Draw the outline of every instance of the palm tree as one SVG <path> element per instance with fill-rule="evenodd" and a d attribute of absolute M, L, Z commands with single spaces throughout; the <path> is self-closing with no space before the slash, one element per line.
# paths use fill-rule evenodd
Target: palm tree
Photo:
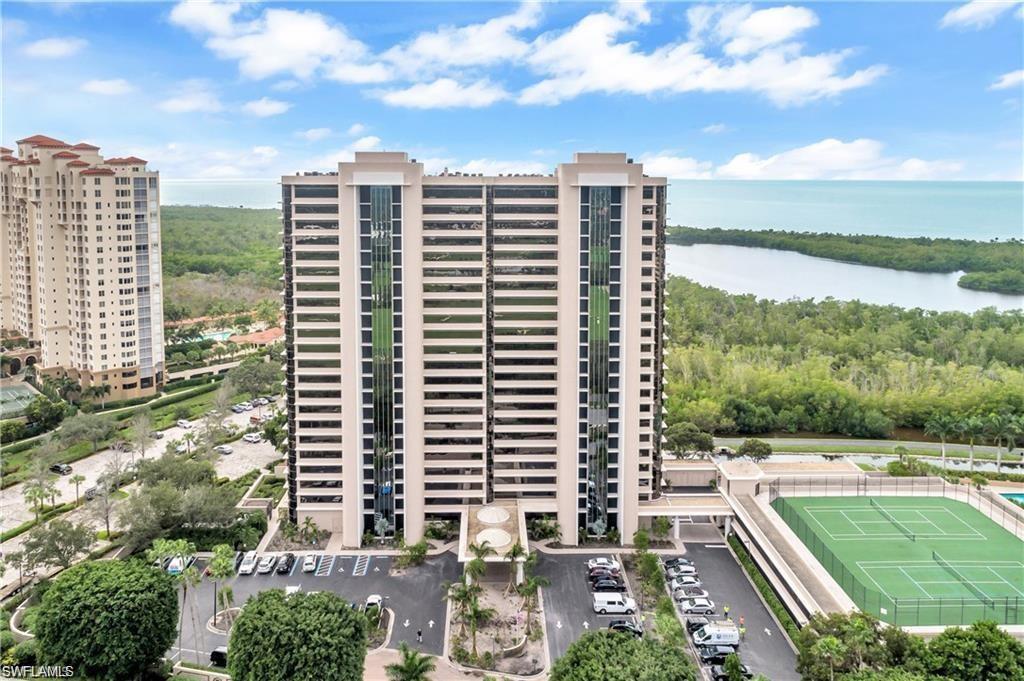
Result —
<path fill-rule="evenodd" d="M 38 481 L 33 480 L 25 483 L 23 490 L 23 495 L 26 502 L 33 506 L 36 522 L 38 523 L 42 505 L 51 495 L 49 490 L 47 489 L 46 484 Z"/>
<path fill-rule="evenodd" d="M 314 543 L 318 536 L 320 529 L 310 516 L 306 516 L 303 521 L 300 530 L 301 535 L 304 541 L 308 543 Z"/>
<path fill-rule="evenodd" d="M 496 612 L 494 609 L 481 606 L 478 598 L 474 597 L 469 604 L 466 611 L 465 616 L 469 624 L 472 638 L 472 653 L 474 658 L 478 657 L 477 644 L 477 636 L 478 628 L 495 616 Z"/>
<path fill-rule="evenodd" d="M 843 642 L 834 636 L 823 636 L 812 646 L 811 650 L 814 656 L 824 660 L 829 664 L 830 677 L 830 681 L 834 681 L 835 677 L 835 666 L 836 662 L 841 661 L 847 652 L 847 647 Z"/>
<path fill-rule="evenodd" d="M 526 633 L 528 636 L 531 630 L 532 615 L 536 608 L 538 601 L 538 596 L 541 588 L 550 585 L 550 580 L 542 576 L 536 576 L 535 575 L 527 578 L 520 586 L 519 592 L 523 597 L 523 607 L 526 612 Z"/>
<path fill-rule="evenodd" d="M 401 661 L 387 666 L 386 673 L 390 681 L 429 681 L 431 672 L 435 671 L 435 662 L 431 656 L 422 654 L 410 648 L 407 643 L 401 642 L 399 651 L 401 656 Z"/>
<path fill-rule="evenodd" d="M 467 548 L 468 552 L 474 555 L 474 559 L 469 562 L 466 567 L 465 572 L 466 577 L 469 582 L 476 581 L 483 577 L 486 573 L 486 565 L 485 558 L 496 553 L 495 549 L 491 547 L 488 541 L 485 540 L 478 544 L 474 543 L 470 543 Z"/>
<path fill-rule="evenodd" d="M 482 591 L 482 588 L 477 585 L 469 585 L 461 581 L 456 583 L 446 582 L 444 585 L 444 599 L 451 602 L 456 611 L 455 614 L 460 623 L 460 635 L 465 635 L 465 615 L 470 603 L 476 599 Z"/>
<path fill-rule="evenodd" d="M 79 488 L 80 484 L 86 480 L 85 476 L 78 474 L 74 474 L 69 479 L 75 486 L 75 494 L 76 498 L 75 503 L 77 507 L 79 500 Z"/>
<path fill-rule="evenodd" d="M 996 461 L 997 473 L 1001 471 L 1001 463 L 1003 451 L 1003 444 L 1008 443 L 1013 440 L 1016 434 L 1016 424 L 1014 416 L 1004 413 L 994 413 L 989 415 L 985 421 L 985 427 L 987 436 L 997 445 L 997 457 Z"/>
<path fill-rule="evenodd" d="M 509 582 L 505 592 L 507 594 L 511 592 L 515 587 L 517 572 L 517 562 L 521 559 L 525 558 L 527 551 L 518 540 L 511 546 L 504 556 L 509 563 Z"/>
<path fill-rule="evenodd" d="M 81 397 L 90 400 L 99 398 L 101 402 L 101 409 L 105 409 L 105 399 L 111 392 L 111 386 L 108 384 L 102 383 L 104 384 L 95 384 L 88 387 L 81 391 Z"/>
<path fill-rule="evenodd" d="M 195 434 L 191 432 L 187 432 L 183 435 L 182 439 L 186 446 L 186 453 L 191 455 L 193 445 L 195 445 L 197 441 L 197 438 Z"/>
<path fill-rule="evenodd" d="M 986 427 L 984 420 L 976 416 L 971 416 L 961 420 L 958 424 L 957 429 L 961 436 L 968 441 L 970 447 L 969 462 L 969 471 L 974 472 L 974 458 L 975 454 L 974 449 L 975 443 L 984 436 Z"/>
<path fill-rule="evenodd" d="M 944 471 L 946 467 L 946 443 L 949 438 L 957 434 L 957 419 L 950 414 L 936 414 L 926 421 L 924 428 L 924 434 L 939 438 L 941 443 L 941 466 Z"/>

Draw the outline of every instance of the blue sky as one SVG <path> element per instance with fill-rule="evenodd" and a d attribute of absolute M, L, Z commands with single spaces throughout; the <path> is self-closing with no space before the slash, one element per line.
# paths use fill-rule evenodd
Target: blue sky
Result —
<path fill-rule="evenodd" d="M 548 170 L 576 150 L 621 150 L 645 162 L 653 173 L 678 178 L 794 179 L 1021 179 L 1024 15 L 1021 4 L 973 1 L 965 4 L 908 2 L 779 4 L 591 3 L 234 3 L 3 3 L 3 144 L 36 133 L 98 144 L 110 155 L 138 154 L 168 178 L 268 178 L 302 169 L 326 169 L 360 149 L 408 150 L 432 171 L 445 167 L 486 172 Z"/>

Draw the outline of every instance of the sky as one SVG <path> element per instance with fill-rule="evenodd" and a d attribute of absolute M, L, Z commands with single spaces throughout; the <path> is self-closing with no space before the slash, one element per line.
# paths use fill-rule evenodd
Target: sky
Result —
<path fill-rule="evenodd" d="M 1024 163 L 1024 9 L 1020 2 L 697 3 L 307 2 L 122 2 L 2 3 L 2 144 L 37 133 L 100 145 L 108 156 L 139 155 L 167 179 L 265 179 L 304 170 L 330 170 L 360 150 L 403 150 L 425 164 L 427 171 L 548 172 L 577 151 L 623 151 L 644 163 L 649 174 L 681 179 L 1021 180 Z"/>

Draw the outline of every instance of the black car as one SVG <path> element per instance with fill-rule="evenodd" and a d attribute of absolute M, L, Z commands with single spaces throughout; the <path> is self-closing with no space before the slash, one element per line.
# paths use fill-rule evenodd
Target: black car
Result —
<path fill-rule="evenodd" d="M 279 558 L 276 567 L 277 574 L 289 574 L 294 566 L 296 559 L 294 553 L 286 553 Z"/>
<path fill-rule="evenodd" d="M 702 664 L 707 665 L 723 665 L 727 656 L 736 652 L 736 648 L 732 646 L 718 645 L 712 646 L 698 646 L 697 649 L 698 656 Z"/>
<path fill-rule="evenodd" d="M 631 634 L 638 638 L 643 637 L 643 630 L 641 626 L 631 620 L 614 620 L 609 623 L 608 628 L 611 631 Z"/>
<path fill-rule="evenodd" d="M 72 471 L 72 467 L 65 463 L 56 463 L 51 465 L 49 469 L 52 472 L 57 473 L 61 475 L 69 475 Z"/>
<path fill-rule="evenodd" d="M 714 681 L 728 681 L 730 677 L 723 665 L 716 665 L 711 667 L 711 676 Z M 753 674 L 747 666 L 741 664 L 740 669 L 742 679 L 753 679 Z"/>
<path fill-rule="evenodd" d="M 101 493 L 97 487 L 91 487 L 86 489 L 83 496 L 88 501 L 95 499 Z"/>
<path fill-rule="evenodd" d="M 617 592 L 619 593 L 627 591 L 625 585 L 620 581 L 608 579 L 603 579 L 593 582 L 592 587 L 591 587 L 594 592 Z"/>
<path fill-rule="evenodd" d="M 226 646 L 221 646 L 214 648 L 210 655 L 210 661 L 212 666 L 225 668 L 227 665 L 227 661 L 228 651 Z"/>
<path fill-rule="evenodd" d="M 620 574 L 618 572 L 602 568 L 598 568 L 588 573 L 588 580 L 592 582 L 601 579 L 606 579 L 621 580 Z"/>
<path fill-rule="evenodd" d="M 710 619 L 703 616 L 698 616 L 694 617 L 690 617 L 686 622 L 686 629 L 688 633 L 692 633 L 700 629 L 710 623 Z"/>
<path fill-rule="evenodd" d="M 234 566 L 235 573 L 237 573 L 240 565 L 244 559 L 245 555 L 245 551 L 236 551 L 235 557 Z"/>

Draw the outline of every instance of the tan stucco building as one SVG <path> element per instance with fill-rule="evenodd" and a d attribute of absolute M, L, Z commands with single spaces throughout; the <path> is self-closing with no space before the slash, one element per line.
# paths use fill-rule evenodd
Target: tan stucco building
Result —
<path fill-rule="evenodd" d="M 627 540 L 638 526 L 638 505 L 659 495 L 664 263 L 665 179 L 645 177 L 642 166 L 618 153 L 580 153 L 549 175 L 424 174 L 423 165 L 397 152 L 359 152 L 334 173 L 287 176 L 282 179 L 288 403 L 290 429 L 289 510 L 298 522 L 308 516 L 327 529 L 343 533 L 345 546 L 357 546 L 365 532 L 420 539 L 426 518 L 456 517 L 472 505 L 512 501 L 525 513 L 557 516 L 565 543 L 575 543 L 579 529 L 601 535 L 614 527 Z"/>
<path fill-rule="evenodd" d="M 0 328 L 39 342 L 41 354 L 36 363 L 40 372 L 67 373 L 86 387 L 99 383 L 111 386 L 110 399 L 129 398 L 154 393 L 163 382 L 164 364 L 158 173 L 147 169 L 145 160 L 134 157 L 103 159 L 97 147 L 86 143 L 72 144 L 40 134 L 17 141 L 17 151 L 0 147 Z"/>

